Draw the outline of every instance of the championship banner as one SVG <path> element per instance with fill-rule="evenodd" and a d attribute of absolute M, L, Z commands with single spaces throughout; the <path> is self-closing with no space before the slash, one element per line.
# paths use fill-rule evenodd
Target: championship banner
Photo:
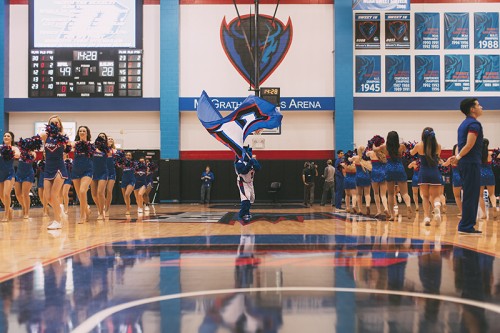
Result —
<path fill-rule="evenodd" d="M 381 93 L 381 60 L 380 56 L 356 56 L 356 77 L 355 81 L 356 87 L 356 92 L 361 93 Z"/>
<path fill-rule="evenodd" d="M 444 43 L 444 49 L 469 49 L 469 13 L 444 13 L 444 28 L 445 32 Z"/>
<path fill-rule="evenodd" d="M 380 49 L 380 14 L 369 14 L 357 13 L 355 16 L 355 23 L 356 27 L 355 36 L 355 49 Z"/>
<path fill-rule="evenodd" d="M 385 59 L 386 76 L 385 85 L 385 92 L 411 92 L 410 75 L 410 56 L 402 55 L 404 56 L 397 56 L 386 56 Z"/>
<path fill-rule="evenodd" d="M 410 13 L 392 14 L 385 13 L 385 49 L 410 49 Z"/>
<path fill-rule="evenodd" d="M 415 13 L 415 49 L 440 49 L 440 34 L 439 13 Z"/>
<path fill-rule="evenodd" d="M 407 11 L 410 10 L 410 0 L 353 0 L 353 4 L 352 6 L 353 10 L 403 10 Z"/>
<path fill-rule="evenodd" d="M 474 25 L 475 45 L 474 43 L 476 49 L 499 49 L 499 12 L 478 12 L 474 14 Z"/>
<path fill-rule="evenodd" d="M 500 55 L 475 55 L 474 61 L 475 71 L 475 91 L 500 91 L 500 80 L 499 65 Z"/>
<path fill-rule="evenodd" d="M 429 56 L 423 55 L 416 55 L 415 58 L 415 92 L 440 92 L 440 60 L 439 55 L 433 55 Z"/>
<path fill-rule="evenodd" d="M 445 55 L 445 91 L 470 91 L 470 60 L 469 55 Z"/>

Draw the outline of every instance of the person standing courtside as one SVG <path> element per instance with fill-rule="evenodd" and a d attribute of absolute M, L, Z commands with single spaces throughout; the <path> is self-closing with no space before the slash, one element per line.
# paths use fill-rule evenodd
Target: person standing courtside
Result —
<path fill-rule="evenodd" d="M 314 178 L 318 175 L 317 166 L 312 162 L 305 162 L 304 169 L 302 174 L 302 178 L 304 185 L 304 206 L 308 207 L 312 206 L 314 202 L 314 195 L 315 185 Z"/>
<path fill-rule="evenodd" d="M 322 176 L 323 177 L 325 181 L 323 186 L 323 190 L 321 202 L 321 206 L 324 206 L 326 203 L 328 192 L 331 192 L 331 204 L 333 207 L 335 203 L 334 180 L 335 173 L 335 169 L 332 165 L 333 161 L 330 159 L 328 160 L 327 161 L 327 165 L 324 170 L 324 172 Z"/>
<path fill-rule="evenodd" d="M 477 119 L 483 114 L 483 109 L 476 98 L 468 98 L 461 101 L 460 107 L 461 112 L 465 114 L 466 118 L 460 125 L 458 129 L 458 152 L 453 161 L 458 164 L 459 173 L 462 180 L 463 196 L 463 208 L 462 217 L 459 223 L 458 229 L 459 234 L 472 235 L 481 235 L 482 232 L 474 229 L 476 221 L 480 191 L 480 173 L 483 139 L 483 132 L 481 123 Z"/>
<path fill-rule="evenodd" d="M 204 203 L 210 204 L 210 194 L 212 186 L 212 184 L 214 180 L 214 175 L 211 171 L 209 166 L 207 165 L 204 172 L 202 173 L 201 178 L 201 195 L 200 204 L 206 204 Z"/>
<path fill-rule="evenodd" d="M 335 205 L 336 209 L 340 210 L 342 207 L 342 201 L 344 194 L 344 177 L 342 168 L 341 164 L 343 161 L 344 154 L 343 150 L 339 150 L 337 153 L 337 158 L 334 165 L 335 169 Z"/>

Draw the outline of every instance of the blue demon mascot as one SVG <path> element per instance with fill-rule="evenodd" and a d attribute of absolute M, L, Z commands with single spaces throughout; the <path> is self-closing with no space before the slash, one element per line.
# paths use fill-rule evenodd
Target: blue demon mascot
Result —
<path fill-rule="evenodd" d="M 241 204 L 241 208 L 239 214 L 239 218 L 243 220 L 243 222 L 248 223 L 251 219 L 250 208 L 255 199 L 255 194 L 253 182 L 255 172 L 261 169 L 259 162 L 252 156 L 252 148 L 245 145 L 242 160 L 236 155 L 234 164 L 236 173 L 238 175 L 237 179 L 237 183 L 240 194 Z"/>

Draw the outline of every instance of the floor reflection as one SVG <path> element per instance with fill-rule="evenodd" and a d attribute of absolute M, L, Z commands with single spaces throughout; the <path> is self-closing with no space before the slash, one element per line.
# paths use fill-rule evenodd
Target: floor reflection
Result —
<path fill-rule="evenodd" d="M 94 248 L 35 269 L 0 285 L 3 309 L 0 316 L 0 332 L 69 332 L 73 330 L 100 332 L 198 332 L 202 333 L 229 332 L 337 332 L 497 332 L 500 325 L 500 267 L 494 257 L 439 242 L 399 238 L 362 236 L 295 235 L 253 235 L 243 230 L 241 235 L 151 239 L 117 243 Z M 460 300 L 477 301 L 475 305 L 462 304 Z M 88 319 L 97 314 L 101 319 Z M 129 303 L 142 300 L 144 304 Z"/>

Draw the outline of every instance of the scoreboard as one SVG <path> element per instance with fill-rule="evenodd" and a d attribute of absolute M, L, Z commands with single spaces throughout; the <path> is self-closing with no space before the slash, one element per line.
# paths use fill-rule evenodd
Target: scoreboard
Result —
<path fill-rule="evenodd" d="M 60 48 L 44 49 L 35 48 L 30 50 L 29 61 L 29 97 L 35 98 L 40 97 L 142 97 L 143 49 L 97 48 L 93 49 L 89 48 Z"/>

